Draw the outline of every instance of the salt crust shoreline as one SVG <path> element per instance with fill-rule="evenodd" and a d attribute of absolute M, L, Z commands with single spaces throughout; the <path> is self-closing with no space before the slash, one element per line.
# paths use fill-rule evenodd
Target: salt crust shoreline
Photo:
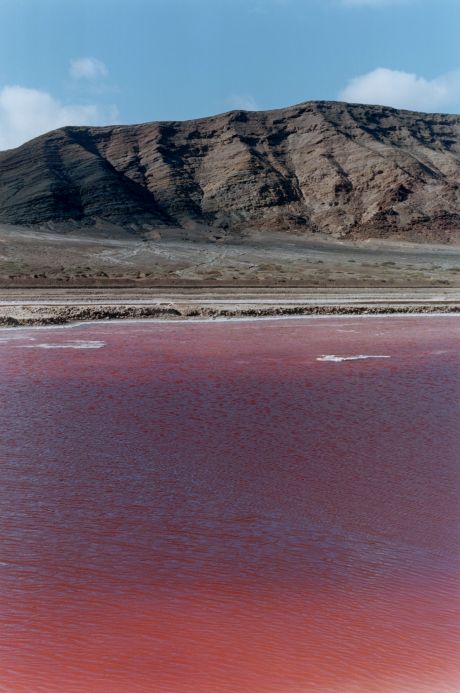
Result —
<path fill-rule="evenodd" d="M 43 327 L 62 326 L 95 321 L 147 321 L 196 322 L 209 321 L 274 319 L 308 317 L 361 317 L 408 315 L 451 315 L 460 314 L 460 304 L 441 304 L 393 305 L 319 305 L 273 306 L 238 308 L 227 307 L 158 305 L 148 306 L 105 305 L 82 306 L 47 306 L 33 307 L 17 306 L 15 310 L 0 310 L 0 327 L 12 328 L 25 327 Z"/>

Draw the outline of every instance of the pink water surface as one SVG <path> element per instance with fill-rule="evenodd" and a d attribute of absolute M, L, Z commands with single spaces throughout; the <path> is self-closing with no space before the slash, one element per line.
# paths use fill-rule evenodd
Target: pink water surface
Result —
<path fill-rule="evenodd" d="M 424 317 L 303 319 L 253 322 L 91 324 L 59 329 L 0 330 L 0 622 L 0 691 L 8 693 L 409 693 L 460 691 L 460 318 L 450 316 Z M 391 358 L 319 360 L 325 357 L 367 356 Z"/>

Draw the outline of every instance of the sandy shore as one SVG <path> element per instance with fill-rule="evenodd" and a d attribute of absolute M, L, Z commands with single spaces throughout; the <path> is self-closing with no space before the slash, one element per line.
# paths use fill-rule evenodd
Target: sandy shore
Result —
<path fill-rule="evenodd" d="M 151 289 L 142 291 L 125 289 L 115 290 L 41 290 L 13 289 L 0 291 L 0 327 L 64 324 L 77 321 L 120 319 L 186 319 L 321 315 L 369 315 L 376 314 L 460 312 L 460 289 L 345 289 L 341 290 L 269 289 L 203 289 L 188 290 Z"/>

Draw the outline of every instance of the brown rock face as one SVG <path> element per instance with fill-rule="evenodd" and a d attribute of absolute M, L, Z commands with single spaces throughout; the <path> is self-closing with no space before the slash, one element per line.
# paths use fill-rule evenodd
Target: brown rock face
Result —
<path fill-rule="evenodd" d="M 322 232 L 344 238 L 397 238 L 409 240 L 446 242 L 460 238 L 460 116 L 423 114 L 380 107 L 326 102 L 310 102 L 287 109 L 265 112 L 233 112 L 201 120 L 112 127 L 66 127 L 42 136 L 16 149 L 0 153 L 0 222 L 20 225 L 71 222 L 73 227 L 106 222 L 134 229 L 211 227 L 224 237 L 256 230 Z"/>

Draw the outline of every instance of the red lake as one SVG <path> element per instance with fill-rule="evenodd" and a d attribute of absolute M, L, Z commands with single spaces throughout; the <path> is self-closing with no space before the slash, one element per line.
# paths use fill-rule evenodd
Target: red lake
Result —
<path fill-rule="evenodd" d="M 441 693 L 460 689 L 460 316 L 400 316 L 396 317 L 313 318 L 250 321 L 93 323 L 64 328 L 0 329 L 0 692 L 15 693 Z"/>

